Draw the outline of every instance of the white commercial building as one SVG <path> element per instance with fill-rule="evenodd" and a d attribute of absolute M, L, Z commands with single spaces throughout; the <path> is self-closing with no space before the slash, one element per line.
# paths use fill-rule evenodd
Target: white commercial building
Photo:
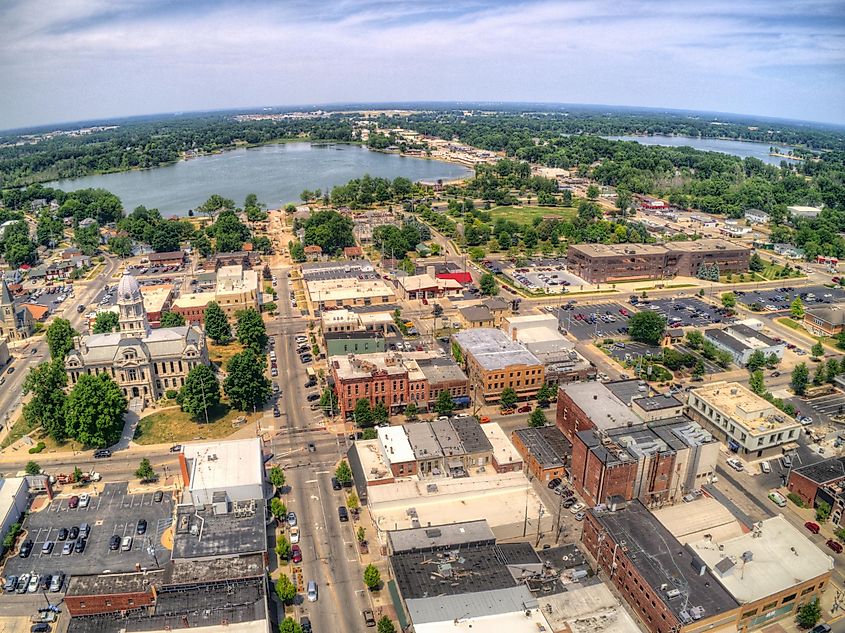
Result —
<path fill-rule="evenodd" d="M 768 357 L 774 354 L 778 359 L 782 358 L 786 348 L 786 343 L 782 341 L 777 341 L 759 331 L 763 326 L 757 319 L 749 319 L 748 322 L 740 322 L 722 329 L 716 328 L 709 328 L 704 331 L 704 337 L 711 342 L 718 348 L 731 354 L 734 363 L 741 366 L 745 366 L 753 354 L 758 351 Z M 752 323 L 760 324 L 760 328 L 755 328 Z"/>
<path fill-rule="evenodd" d="M 263 450 L 260 437 L 247 439 L 185 444 L 179 458 L 185 487 L 183 502 L 201 506 L 225 502 L 229 503 L 261 499 L 265 498 Z"/>
<path fill-rule="evenodd" d="M 29 505 L 29 487 L 25 477 L 15 477 L 13 478 L 0 478 L 0 542 L 4 538 L 13 524 L 19 522 Z"/>
<path fill-rule="evenodd" d="M 741 384 L 734 382 L 717 381 L 708 385 L 694 389 L 688 394 L 688 415 L 706 426 L 724 439 L 729 449 L 745 457 L 758 458 L 782 452 L 782 446 L 797 441 L 801 426 L 797 421 L 780 411 L 776 407 Z"/>

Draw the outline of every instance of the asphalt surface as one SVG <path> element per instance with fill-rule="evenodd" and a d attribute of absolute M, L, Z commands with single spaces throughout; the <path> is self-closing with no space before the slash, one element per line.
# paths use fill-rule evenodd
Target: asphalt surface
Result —
<path fill-rule="evenodd" d="M 558 315 L 560 326 L 569 332 L 579 341 L 586 341 L 607 336 L 621 336 L 620 329 L 627 327 L 628 318 L 619 311 L 624 310 L 630 314 L 634 312 L 631 308 L 615 302 L 585 305 L 575 305 L 572 310 L 559 310 Z"/>
<path fill-rule="evenodd" d="M 300 593 L 296 605 L 296 621 L 302 615 L 308 615 L 315 631 L 353 632 L 360 630 L 359 612 L 369 606 L 362 578 L 363 571 L 356 554 L 355 522 L 340 523 L 336 509 L 345 502 L 345 491 L 332 491 L 331 477 L 348 441 L 322 429 L 322 416 L 317 412 L 312 412 L 305 396 L 316 389 L 305 389 L 306 372 L 295 351 L 294 335 L 306 332 L 306 321 L 293 312 L 288 302 L 280 302 L 280 315 L 268 328 L 268 333 L 274 337 L 280 375 L 276 379 L 282 390 L 279 406 L 283 416 L 273 419 L 276 428 L 271 440 L 272 463 L 283 466 L 286 474 L 286 491 L 283 497 L 289 511 L 295 512 L 301 533 L 300 546 L 303 556 L 301 567 L 304 586 L 310 580 L 315 580 L 318 586 L 318 601 L 308 603 Z M 287 268 L 273 270 L 279 281 L 278 290 L 279 296 L 288 296 Z M 290 575 L 293 570 L 291 566 L 283 566 L 283 572 Z M 314 443 L 314 451 L 309 450 L 308 443 Z"/>

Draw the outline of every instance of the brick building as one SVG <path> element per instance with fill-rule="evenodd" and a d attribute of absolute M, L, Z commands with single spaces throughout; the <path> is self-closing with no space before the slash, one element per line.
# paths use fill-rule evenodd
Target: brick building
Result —
<path fill-rule="evenodd" d="M 555 426 L 517 429 L 513 431 L 511 437 L 513 445 L 524 461 L 526 469 L 532 476 L 543 482 L 548 482 L 555 478 L 565 479 L 571 456 L 572 445 Z"/>
<path fill-rule="evenodd" d="M 89 576 L 74 575 L 70 580 L 64 602 L 71 617 L 85 616 L 141 609 L 155 605 L 156 601 L 156 586 L 162 583 L 164 576 L 163 569 L 144 573 L 108 574 Z"/>
<path fill-rule="evenodd" d="M 570 441 L 573 441 L 577 432 L 593 429 L 601 430 L 639 424 L 640 420 L 605 384 L 597 382 L 584 382 L 562 385 L 558 391 L 556 421 L 558 427 Z"/>
<path fill-rule="evenodd" d="M 826 487 L 831 487 L 845 480 L 845 457 L 835 457 L 812 464 L 796 467 L 790 470 L 787 487 L 790 492 L 798 495 L 806 505 L 814 508 L 819 491 Z"/>
<path fill-rule="evenodd" d="M 570 271 L 590 283 L 609 283 L 641 279 L 659 279 L 679 276 L 696 277 L 701 264 L 716 264 L 722 274 L 747 272 L 750 256 L 750 248 L 722 239 L 703 239 L 692 241 L 669 242 L 664 245 L 630 244 L 576 244 L 569 247 L 567 254 L 567 261 Z"/>
<path fill-rule="evenodd" d="M 695 633 L 735 625 L 739 614 L 739 604 L 717 580 L 701 561 L 686 548 L 637 500 L 616 511 L 589 509 L 583 523 L 582 544 L 596 562 L 597 571 L 615 585 L 619 592 L 647 629 L 653 633 Z"/>

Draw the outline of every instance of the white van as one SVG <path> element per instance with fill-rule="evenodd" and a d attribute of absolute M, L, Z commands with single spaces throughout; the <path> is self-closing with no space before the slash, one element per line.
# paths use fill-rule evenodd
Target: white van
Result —
<path fill-rule="evenodd" d="M 760 469 L 762 473 L 767 474 L 771 472 L 771 467 L 768 461 L 762 461 L 760 464 Z"/>
<path fill-rule="evenodd" d="M 317 601 L 318 597 L 318 593 L 317 586 L 316 582 L 313 580 L 309 580 L 307 587 L 307 597 L 308 601 L 313 602 Z"/>

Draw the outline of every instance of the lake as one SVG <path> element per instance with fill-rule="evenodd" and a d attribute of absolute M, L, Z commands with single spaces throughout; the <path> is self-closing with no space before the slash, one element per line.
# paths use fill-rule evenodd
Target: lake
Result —
<path fill-rule="evenodd" d="M 392 179 L 401 176 L 416 181 L 454 180 L 472 175 L 472 171 L 462 166 L 444 162 L 375 152 L 357 145 L 294 142 L 228 151 L 218 154 L 203 156 L 152 169 L 113 173 L 56 181 L 46 185 L 66 191 L 85 188 L 103 188 L 119 196 L 126 210 L 130 211 L 139 205 L 159 209 L 164 216 L 182 215 L 202 204 L 212 194 L 216 193 L 232 199 L 240 206 L 248 193 L 255 193 L 260 201 L 274 209 L 289 202 L 298 202 L 301 191 L 305 189 L 325 191 L 366 174 Z"/>
<path fill-rule="evenodd" d="M 653 145 L 679 147 L 688 146 L 698 150 L 718 152 L 737 156 L 742 158 L 755 157 L 768 164 L 779 165 L 781 160 L 792 160 L 769 155 L 769 148 L 773 146 L 779 148 L 782 153 L 787 153 L 794 148 L 787 145 L 709 138 L 698 138 L 682 136 L 667 136 L 656 135 L 652 136 L 613 136 L 603 137 L 611 140 L 634 141 L 644 145 Z"/>

